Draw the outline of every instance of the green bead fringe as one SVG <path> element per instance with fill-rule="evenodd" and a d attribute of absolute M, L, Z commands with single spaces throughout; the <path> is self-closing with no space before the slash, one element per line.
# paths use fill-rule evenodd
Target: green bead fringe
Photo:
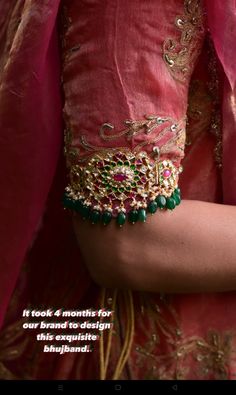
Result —
<path fill-rule="evenodd" d="M 116 218 L 117 224 L 121 227 L 125 224 L 126 220 L 133 224 L 137 222 L 145 222 L 147 217 L 147 213 L 153 214 L 159 209 L 167 209 L 172 210 L 181 203 L 181 193 L 179 188 L 176 188 L 170 197 L 166 197 L 162 195 L 157 196 L 157 198 L 149 203 L 147 210 L 142 208 L 138 210 L 132 210 L 127 214 L 121 211 Z M 80 213 L 82 218 L 90 220 L 92 224 L 96 224 L 100 222 L 104 225 L 108 225 L 112 219 L 112 213 L 109 211 L 105 211 L 102 213 L 97 210 L 91 208 L 83 203 L 83 201 L 70 199 L 65 193 L 63 197 L 63 206 L 66 208 Z"/>

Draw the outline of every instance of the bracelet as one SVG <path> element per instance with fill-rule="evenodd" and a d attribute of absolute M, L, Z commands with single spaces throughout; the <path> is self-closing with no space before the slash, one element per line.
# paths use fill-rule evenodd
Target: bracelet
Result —
<path fill-rule="evenodd" d="M 106 149 L 89 157 L 84 165 L 76 164 L 70 168 L 70 183 L 66 188 L 63 200 L 64 207 L 80 214 L 83 219 L 88 219 L 94 224 L 100 222 L 105 225 L 109 224 L 114 218 L 119 226 L 123 226 L 127 219 L 132 225 L 138 221 L 145 222 L 148 213 L 153 214 L 159 209 L 167 209 L 172 210 L 181 203 L 180 189 L 178 187 L 178 181 L 179 175 L 182 171 L 182 165 L 178 168 L 168 159 L 161 161 L 150 156 L 145 152 L 136 153 L 126 149 Z"/>

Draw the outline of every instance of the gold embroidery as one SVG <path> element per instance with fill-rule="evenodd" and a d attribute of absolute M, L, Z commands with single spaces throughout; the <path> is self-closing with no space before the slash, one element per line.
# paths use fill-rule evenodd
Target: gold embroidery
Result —
<path fill-rule="evenodd" d="M 228 367 L 228 362 L 231 358 L 232 348 L 232 339 L 235 334 L 232 332 L 226 332 L 222 334 L 215 331 L 209 331 L 206 341 L 205 339 L 198 340 L 196 343 L 197 346 L 194 352 L 195 359 L 202 365 L 199 371 L 199 375 L 206 376 L 209 372 L 213 371 L 218 379 L 224 380 L 228 378 L 228 372 L 227 365 Z"/>
<path fill-rule="evenodd" d="M 145 146 L 150 147 L 152 150 L 158 143 L 159 155 L 161 158 L 164 153 L 166 155 L 172 153 L 173 160 L 178 162 L 183 156 L 185 141 L 185 128 L 186 118 L 177 121 L 170 117 L 155 115 L 146 115 L 144 120 L 127 120 L 123 122 L 126 128 L 120 131 L 111 133 L 115 128 L 113 124 L 108 123 L 104 123 L 100 128 L 98 133 L 101 140 L 105 142 L 115 140 L 123 139 L 130 144 L 132 138 L 139 134 L 143 133 L 144 137 L 144 142 L 135 145 L 134 141 L 132 140 L 133 147 L 132 151 L 137 154 Z M 71 129 L 67 128 L 65 134 L 65 153 L 67 158 L 67 162 L 69 167 L 73 164 L 85 162 L 90 157 L 96 153 L 106 152 L 110 150 L 110 147 L 93 145 L 89 142 L 86 133 L 81 133 L 78 140 L 76 142 L 76 146 L 73 146 L 72 133 Z M 122 150 L 126 150 L 126 146 L 119 146 L 115 149 Z M 153 137 L 154 132 L 155 130 L 155 136 Z"/>
<path fill-rule="evenodd" d="M 207 58 L 208 62 L 206 66 L 206 76 L 201 73 L 200 76 L 201 80 L 193 78 L 191 81 L 189 91 L 189 98 L 187 116 L 188 118 L 186 130 L 186 145 L 189 146 L 196 140 L 201 133 L 209 132 L 213 134 L 216 140 L 215 150 L 214 148 L 215 160 L 218 168 L 222 169 L 222 138 L 221 95 L 221 90 L 219 74 L 219 63 L 218 63 L 213 45 L 209 37 L 206 41 L 206 52 L 208 56 Z M 185 154 L 189 154 L 187 150 Z"/>
<path fill-rule="evenodd" d="M 236 346 L 235 348 L 236 335 L 235 331 L 226 331 L 221 333 L 214 330 L 209 330 L 205 337 L 195 336 L 187 336 L 181 331 L 177 313 L 169 298 L 159 300 L 158 304 L 147 295 L 143 295 L 141 304 L 143 309 L 143 313 L 138 319 L 138 328 L 139 336 L 136 340 L 134 347 L 137 354 L 136 365 L 138 365 L 138 371 L 145 372 L 145 379 L 176 379 L 180 380 L 189 378 L 189 374 L 197 379 L 229 379 L 229 374 L 228 368 L 232 362 L 236 362 Z M 164 347 L 165 351 L 161 353 Z"/>
<path fill-rule="evenodd" d="M 112 124 L 106 123 L 103 124 L 100 130 L 100 135 L 103 140 L 111 140 L 116 139 L 122 136 L 126 135 L 128 141 L 132 137 L 144 131 L 145 134 L 149 134 L 157 128 L 157 126 L 164 124 L 166 122 L 171 122 L 171 131 L 175 131 L 177 124 L 175 124 L 172 118 L 168 117 L 163 117 L 156 115 L 145 115 L 146 120 L 137 121 L 131 120 L 127 120 L 123 122 L 127 127 L 126 129 L 116 134 L 111 134 L 107 135 L 105 132 L 106 129 L 114 130 L 114 126 Z"/>
<path fill-rule="evenodd" d="M 171 38 L 166 39 L 163 44 L 163 58 L 173 78 L 179 81 L 183 82 L 191 75 L 192 67 L 200 52 L 202 39 L 204 32 L 204 20 L 201 3 L 201 0 L 184 0 L 184 8 L 185 12 L 184 15 L 176 17 L 175 24 L 181 34 L 180 39 L 178 40 Z"/>
<path fill-rule="evenodd" d="M 178 313 L 171 301 L 171 296 L 161 295 L 157 301 L 157 294 L 153 297 L 149 294 L 141 293 L 133 294 L 135 316 L 134 316 L 137 335 L 133 340 L 133 347 L 126 367 L 130 369 L 132 379 L 161 380 L 171 380 L 175 379 L 179 380 L 188 379 L 211 379 L 220 380 L 229 378 L 229 366 L 236 361 L 236 331 L 232 331 L 218 332 L 214 330 L 210 331 L 204 336 L 188 336 L 181 330 Z M 119 312 L 127 301 L 118 299 L 116 313 L 116 318 L 121 319 L 121 325 L 126 326 L 127 317 L 124 317 L 123 311 Z M 116 362 L 112 351 L 111 362 Z M 108 374 L 112 377 L 112 368 Z M 122 348 L 122 344 L 120 344 L 118 348 Z"/>
<path fill-rule="evenodd" d="M 88 136 L 83 130 L 79 130 L 74 131 L 70 124 L 70 119 L 64 107 L 64 120 L 66 125 L 65 134 L 65 153 L 68 168 L 79 163 L 85 162 L 95 153 L 106 153 L 111 148 L 104 145 L 107 143 L 120 139 L 120 143 L 117 149 L 124 150 L 126 145 L 136 153 L 140 151 L 145 147 L 150 152 L 156 145 L 161 158 L 162 154 L 162 150 L 166 157 L 172 157 L 174 163 L 178 165 L 181 158 L 183 157 L 186 119 L 184 118 L 177 122 L 177 121 L 168 116 L 150 114 L 145 116 L 144 119 L 136 120 L 129 119 L 124 121 L 125 128 L 119 131 L 115 132 L 115 127 L 111 122 L 106 122 L 102 124 L 98 133 L 100 139 L 104 144 L 96 146 L 90 143 Z M 63 62 L 62 83 L 67 64 L 69 63 L 80 48 L 79 42 L 68 42 L 72 21 L 72 15 L 68 15 L 67 7 L 64 4 L 62 15 L 62 34 L 61 38 L 63 58 Z M 144 135 L 143 142 L 136 144 L 135 139 L 136 135 L 140 135 L 142 132 Z M 153 135 L 155 130 L 155 138 Z"/>

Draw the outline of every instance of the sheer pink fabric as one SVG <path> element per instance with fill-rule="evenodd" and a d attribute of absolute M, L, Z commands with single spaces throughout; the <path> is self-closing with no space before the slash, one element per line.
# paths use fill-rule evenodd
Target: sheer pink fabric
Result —
<path fill-rule="evenodd" d="M 17 279 L 22 263 L 39 227 L 48 193 L 54 176 L 60 149 L 62 129 L 61 115 L 60 72 L 56 31 L 56 20 L 59 1 L 47 1 L 43 6 L 36 1 L 21 1 L 9 0 L 0 3 L 0 46 L 1 50 L 0 73 L 0 178 L 0 188 L 1 192 L 0 205 L 0 254 L 1 274 L 0 297 L 0 320 L 1 322 Z"/>

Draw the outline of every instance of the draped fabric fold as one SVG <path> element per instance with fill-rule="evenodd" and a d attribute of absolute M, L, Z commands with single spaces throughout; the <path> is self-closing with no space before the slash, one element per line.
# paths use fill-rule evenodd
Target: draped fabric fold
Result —
<path fill-rule="evenodd" d="M 232 91 L 234 91 L 236 82 L 236 71 L 234 57 L 235 46 L 236 24 L 236 4 L 235 0 L 228 0 L 224 2 L 220 0 L 206 0 L 206 5 L 208 24 L 209 29 L 214 42 L 215 48 L 231 87 Z"/>
<path fill-rule="evenodd" d="M 227 204 L 236 204 L 236 162 L 231 159 L 235 156 L 236 138 L 236 77 L 235 54 L 236 22 L 236 4 L 235 0 L 228 0 L 224 2 L 217 0 L 206 0 L 206 7 L 207 11 L 208 25 L 214 44 L 218 57 L 222 65 L 225 74 L 224 87 L 224 94 L 222 111 L 223 117 L 223 182 L 224 202 Z"/>
<path fill-rule="evenodd" d="M 60 150 L 62 130 L 61 113 L 60 73 L 58 43 L 56 28 L 56 21 L 60 0 L 47 1 L 42 3 L 35 0 L 16 1 L 9 0 L 0 3 L 0 46 L 1 50 L 0 73 L 0 188 L 1 192 L 0 205 L 0 259 L 1 275 L 0 298 L 0 319 L 2 320 L 26 253 L 31 244 L 39 226 L 47 197 L 54 175 Z"/>

